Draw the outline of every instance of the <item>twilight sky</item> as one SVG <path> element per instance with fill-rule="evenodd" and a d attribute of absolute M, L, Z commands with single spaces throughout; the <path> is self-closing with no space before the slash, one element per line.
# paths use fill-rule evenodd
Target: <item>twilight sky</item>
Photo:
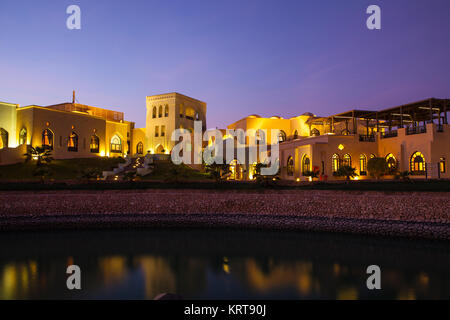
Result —
<path fill-rule="evenodd" d="M 223 127 L 251 113 L 264 116 L 280 115 L 286 118 L 309 112 L 324 116 L 356 108 L 379 109 L 431 97 L 450 98 L 450 0 L 444 0 L 239 0 L 0 0 L 0 101 L 15 103 L 45 105 L 71 101 L 72 89 L 77 90 L 77 100 L 81 103 L 123 111 L 127 120 L 134 121 L 139 128 L 145 126 L 145 96 L 176 91 L 208 102 L 207 127 Z M 382 31 L 371 31 L 366 28 L 366 8 L 373 3 L 382 8 Z M 72 4 L 80 5 L 82 14 L 82 30 L 66 29 L 66 8 Z"/>

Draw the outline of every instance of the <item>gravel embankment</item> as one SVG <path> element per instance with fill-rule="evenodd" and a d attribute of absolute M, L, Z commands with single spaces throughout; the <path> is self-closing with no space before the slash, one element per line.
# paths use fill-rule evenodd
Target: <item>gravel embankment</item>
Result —
<path fill-rule="evenodd" d="M 301 191 L 284 191 L 246 192 L 190 190 L 150 190 L 148 191 L 101 191 L 89 192 L 85 191 L 27 192 L 0 192 L 0 229 L 61 228 L 160 226 L 180 227 L 187 226 L 292 229 L 398 236 L 419 237 L 450 240 L 450 193 L 396 193 L 305 190 Z"/>

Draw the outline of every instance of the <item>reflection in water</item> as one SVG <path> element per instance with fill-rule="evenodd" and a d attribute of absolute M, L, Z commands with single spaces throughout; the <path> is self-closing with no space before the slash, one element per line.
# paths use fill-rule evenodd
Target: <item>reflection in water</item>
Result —
<path fill-rule="evenodd" d="M 258 232 L 179 230 L 142 230 L 138 231 L 123 231 L 36 233 L 5 233 L 0 235 L 0 299 L 95 298 L 114 298 L 152 299 L 160 293 L 168 292 L 194 299 L 204 298 L 219 299 L 223 298 L 336 299 L 450 299 L 450 279 L 446 274 L 450 266 L 450 253 L 447 243 L 399 240 L 372 239 L 341 235 Z M 78 264 L 82 271 L 82 291 L 70 291 L 65 288 L 66 275 L 65 271 L 68 264 Z M 369 264 L 379 264 L 382 271 L 382 290 L 377 292 L 367 290 L 365 285 L 367 277 L 366 269 Z"/>

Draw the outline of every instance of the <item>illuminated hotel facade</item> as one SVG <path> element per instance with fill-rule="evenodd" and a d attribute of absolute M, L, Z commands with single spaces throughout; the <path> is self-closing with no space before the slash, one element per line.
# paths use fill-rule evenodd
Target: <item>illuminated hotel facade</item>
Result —
<path fill-rule="evenodd" d="M 367 163 L 371 157 L 385 157 L 392 172 L 410 171 L 415 177 L 450 178 L 447 168 L 447 161 L 450 157 L 450 129 L 447 116 L 450 106 L 450 100 L 432 98 L 379 111 L 354 110 L 326 117 L 319 117 L 310 113 L 287 119 L 277 116 L 266 118 L 256 115 L 249 116 L 229 125 L 226 129 L 280 130 L 279 160 L 281 179 L 299 181 L 308 180 L 308 171 L 316 170 L 321 179 L 336 180 L 334 173 L 342 166 L 348 165 L 355 168 L 359 179 L 368 178 Z M 203 121 L 203 133 L 206 129 L 206 103 L 178 93 L 170 93 L 146 97 L 146 128 L 136 128 L 134 123 L 125 120 L 122 112 L 75 103 L 75 94 L 72 102 L 43 107 L 34 105 L 24 107 L 14 104 L 0 102 L 0 165 L 22 162 L 28 146 L 45 146 L 51 149 L 54 159 L 83 158 L 101 156 L 138 156 L 148 154 L 169 154 L 176 143 L 171 140 L 171 133 L 178 128 L 193 131 L 195 121 Z M 254 164 L 233 162 L 231 179 L 239 180 L 253 179 Z"/>

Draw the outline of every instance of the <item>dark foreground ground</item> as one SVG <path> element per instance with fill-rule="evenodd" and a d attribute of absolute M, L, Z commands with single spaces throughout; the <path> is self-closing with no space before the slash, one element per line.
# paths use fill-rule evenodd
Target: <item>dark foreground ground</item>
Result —
<path fill-rule="evenodd" d="M 0 192 L 0 229 L 5 230 L 36 229 L 119 227 L 187 227 L 281 229 L 337 232 L 450 240 L 450 194 L 446 192 L 396 192 L 300 190 L 232 191 L 184 190 L 150 190 L 144 191 L 111 190 L 107 191 L 55 191 L 27 192 Z"/>

